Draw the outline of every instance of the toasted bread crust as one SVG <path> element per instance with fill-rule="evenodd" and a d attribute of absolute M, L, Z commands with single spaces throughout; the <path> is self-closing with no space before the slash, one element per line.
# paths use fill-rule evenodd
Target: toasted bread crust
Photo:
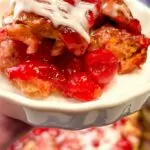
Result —
<path fill-rule="evenodd" d="M 147 48 L 149 41 L 150 40 L 146 39 L 143 35 L 134 35 L 130 33 L 125 30 L 121 30 L 114 27 L 110 25 L 106 25 L 104 26 L 103 26 L 99 29 L 93 32 L 91 36 L 91 44 L 89 50 L 89 51 L 98 49 L 98 48 L 102 47 L 107 49 L 111 51 L 119 58 L 120 64 L 119 73 L 124 74 L 122 73 L 127 73 L 131 72 L 137 68 L 140 68 L 140 64 L 141 65 L 145 62 L 147 55 Z M 144 44 L 145 42 L 145 46 Z"/>

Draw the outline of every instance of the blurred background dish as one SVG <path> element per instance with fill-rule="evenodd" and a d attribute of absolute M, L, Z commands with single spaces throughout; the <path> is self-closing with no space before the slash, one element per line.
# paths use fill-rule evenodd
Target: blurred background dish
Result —
<path fill-rule="evenodd" d="M 33 129 L 30 133 L 26 135 L 19 140 L 8 148 L 8 150 L 149 150 L 150 148 L 150 108 L 148 107 L 147 107 L 142 110 L 141 111 L 122 119 L 115 123 L 111 125 L 99 128 L 95 128 L 95 127 L 83 130 L 77 131 L 73 131 L 50 128 L 37 128 Z"/>

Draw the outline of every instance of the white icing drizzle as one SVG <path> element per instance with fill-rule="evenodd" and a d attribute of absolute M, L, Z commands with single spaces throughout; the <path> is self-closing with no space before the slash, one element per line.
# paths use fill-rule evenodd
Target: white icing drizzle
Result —
<path fill-rule="evenodd" d="M 94 16 L 98 14 L 95 4 L 90 3 L 78 0 L 74 0 L 76 5 L 72 5 L 68 3 L 63 0 L 14 0 L 10 0 L 10 7 L 14 6 L 14 12 L 13 19 L 16 19 L 21 12 L 31 12 L 36 14 L 47 18 L 51 20 L 54 26 L 57 27 L 60 25 L 67 26 L 71 28 L 77 32 L 89 43 L 90 43 L 89 27 L 87 17 L 86 19 L 86 14 L 89 10 L 93 12 Z M 130 12 L 128 12 L 128 10 L 125 6 L 120 4 L 120 5 L 113 2 L 106 2 L 101 5 L 102 12 L 106 15 L 110 16 L 115 17 L 117 16 L 119 11 L 123 13 L 129 20 L 130 18 Z M 9 22 L 11 22 L 10 18 L 4 21 Z"/>
<path fill-rule="evenodd" d="M 74 1 L 76 2 L 75 6 L 72 5 L 68 3 L 63 0 L 44 0 L 40 1 L 34 0 L 10 0 L 10 5 L 12 6 L 13 4 L 14 8 L 14 19 L 23 11 L 28 12 L 32 12 L 36 14 L 50 19 L 56 28 L 57 27 L 60 25 L 66 26 L 70 27 L 79 33 L 85 38 L 88 43 L 90 43 L 90 39 L 88 25 L 88 21 L 86 17 L 86 13 L 89 9 L 90 10 L 95 14 L 96 14 L 96 11 L 95 4 L 90 3 L 81 1 L 82 2 Z"/>
<path fill-rule="evenodd" d="M 13 17 L 12 16 L 8 16 L 4 18 L 3 21 L 4 24 L 11 24 L 13 21 Z"/>

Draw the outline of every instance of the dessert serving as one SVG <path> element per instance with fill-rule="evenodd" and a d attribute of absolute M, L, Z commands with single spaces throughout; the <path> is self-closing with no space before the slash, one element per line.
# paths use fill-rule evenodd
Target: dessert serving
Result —
<path fill-rule="evenodd" d="M 68 98 L 74 98 L 80 101 L 90 101 L 100 97 L 107 87 L 115 77 L 116 73 L 120 75 L 130 73 L 140 69 L 141 65 L 146 61 L 147 53 L 147 49 L 150 43 L 150 40 L 141 33 L 141 26 L 139 21 L 133 17 L 129 9 L 122 0 L 29 0 L 10 0 L 10 5 L 9 10 L 2 19 L 2 26 L 0 30 L 0 69 L 4 76 L 15 86 L 28 96 L 33 97 L 47 97 L 54 93 L 58 93 Z"/>

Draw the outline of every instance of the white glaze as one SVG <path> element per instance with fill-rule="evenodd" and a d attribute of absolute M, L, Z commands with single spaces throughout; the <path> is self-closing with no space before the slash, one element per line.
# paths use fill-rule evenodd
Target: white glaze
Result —
<path fill-rule="evenodd" d="M 79 2 L 78 4 L 76 0 L 76 5 L 74 6 L 68 3 L 63 0 L 44 0 L 41 2 L 40 2 L 36 0 L 30 0 L 30 2 L 27 0 L 10 0 L 10 5 L 12 6 L 13 4 L 14 8 L 14 19 L 23 11 L 28 12 L 32 12 L 36 14 L 50 19 L 54 25 L 56 27 L 60 25 L 66 26 L 70 27 L 79 33 L 86 39 L 88 43 L 90 42 L 90 38 L 88 28 L 88 22 L 86 17 L 86 13 L 89 9 L 90 10 L 95 14 L 96 12 L 95 5 L 90 3 L 84 2 Z"/>
<path fill-rule="evenodd" d="M 13 16 L 8 16 L 4 18 L 3 21 L 4 24 L 11 24 L 13 21 Z"/>
<path fill-rule="evenodd" d="M 97 15 L 98 13 L 96 10 L 95 4 L 90 3 L 77 0 L 75 0 L 75 4 L 76 3 L 74 6 L 68 3 L 63 0 L 30 0 L 30 2 L 27 0 L 10 0 L 10 5 L 11 7 L 14 6 L 14 19 L 23 11 L 28 12 L 32 12 L 36 14 L 47 18 L 51 20 L 55 27 L 57 27 L 60 25 L 66 26 L 70 27 L 76 31 L 89 43 L 90 43 L 89 29 L 88 25 L 88 21 L 86 17 L 86 12 L 90 10 L 95 14 L 93 15 Z M 103 13 L 113 16 L 111 17 L 115 17 L 117 16 L 119 11 L 123 13 L 127 18 L 130 18 L 130 14 L 123 5 L 121 5 L 114 3 L 105 2 L 101 7 Z M 10 22 L 9 20 L 4 20 L 7 24 L 7 21 Z M 108 6 L 113 5 L 110 7 Z"/>

